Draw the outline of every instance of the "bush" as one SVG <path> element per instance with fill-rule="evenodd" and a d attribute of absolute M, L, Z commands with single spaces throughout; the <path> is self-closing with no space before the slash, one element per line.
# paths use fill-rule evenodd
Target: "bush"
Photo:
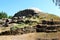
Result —
<path fill-rule="evenodd" d="M 14 31 L 18 28 L 15 26 L 10 28 L 11 31 Z"/>

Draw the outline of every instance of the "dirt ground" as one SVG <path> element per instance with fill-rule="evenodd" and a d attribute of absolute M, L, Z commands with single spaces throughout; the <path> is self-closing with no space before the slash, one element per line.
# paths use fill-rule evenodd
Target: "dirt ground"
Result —
<path fill-rule="evenodd" d="M 55 39 L 60 40 L 60 32 L 54 33 L 47 33 L 41 32 L 43 33 L 31 33 L 20 35 L 11 35 L 5 36 L 7 35 L 1 36 L 0 35 L 0 40 L 40 40 L 38 39 L 43 40 L 50 40 Z"/>

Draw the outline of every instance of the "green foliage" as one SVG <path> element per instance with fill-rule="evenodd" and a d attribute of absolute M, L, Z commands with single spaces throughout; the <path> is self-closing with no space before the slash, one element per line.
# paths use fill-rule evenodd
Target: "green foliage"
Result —
<path fill-rule="evenodd" d="M 3 12 L 0 12 L 0 19 L 5 18 L 7 18 L 7 13 Z"/>
<path fill-rule="evenodd" d="M 8 16 L 9 19 L 13 18 L 11 17 L 13 16 Z"/>
<path fill-rule="evenodd" d="M 60 0 L 52 0 L 53 2 L 54 4 L 55 2 L 55 5 L 60 7 Z"/>
<path fill-rule="evenodd" d="M 10 30 L 14 31 L 18 28 L 15 26 L 13 27 L 11 27 Z"/>

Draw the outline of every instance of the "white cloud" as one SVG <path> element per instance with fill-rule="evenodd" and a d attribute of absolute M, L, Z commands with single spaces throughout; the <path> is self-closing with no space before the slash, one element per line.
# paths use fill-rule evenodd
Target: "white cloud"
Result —
<path fill-rule="evenodd" d="M 31 9 L 35 11 L 36 12 L 41 12 L 43 11 L 38 8 L 32 7 L 33 8 L 29 8 L 27 9 Z"/>

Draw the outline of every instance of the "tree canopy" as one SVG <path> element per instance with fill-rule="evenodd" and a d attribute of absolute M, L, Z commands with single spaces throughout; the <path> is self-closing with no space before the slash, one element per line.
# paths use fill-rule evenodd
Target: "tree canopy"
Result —
<path fill-rule="evenodd" d="M 0 12 L 0 19 L 5 18 L 9 17 L 8 16 L 7 13 L 3 12 Z"/>
<path fill-rule="evenodd" d="M 9 19 L 13 18 L 11 17 L 13 16 L 8 16 Z"/>
<path fill-rule="evenodd" d="M 52 0 L 53 2 L 54 4 L 55 2 L 55 5 L 60 7 L 60 0 Z"/>

